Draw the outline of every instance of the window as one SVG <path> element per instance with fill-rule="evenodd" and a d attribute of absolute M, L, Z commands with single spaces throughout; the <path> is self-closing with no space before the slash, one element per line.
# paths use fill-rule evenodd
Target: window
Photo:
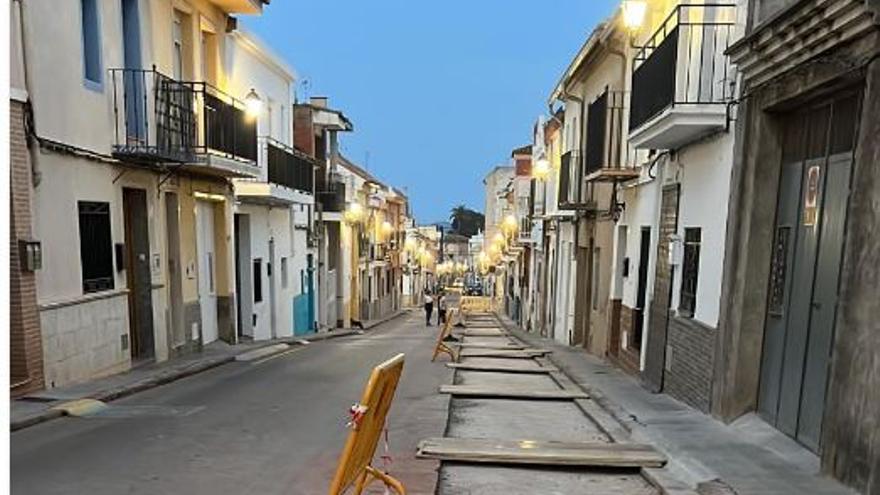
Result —
<path fill-rule="evenodd" d="M 258 303 L 263 301 L 262 286 L 262 261 L 259 257 L 253 260 L 253 292 L 254 302 Z"/>
<path fill-rule="evenodd" d="M 100 85 L 102 81 L 102 71 L 99 17 L 97 0 L 80 0 L 81 8 L 81 20 L 83 55 L 84 77 L 87 82 L 96 85 Z"/>
<path fill-rule="evenodd" d="M 699 264 L 701 236 L 701 228 L 685 228 L 684 250 L 679 310 L 682 316 L 690 317 L 694 316 L 697 287 Z"/>
<path fill-rule="evenodd" d="M 109 203 L 99 202 L 79 201 L 78 206 L 80 246 L 80 253 L 82 269 L 82 285 L 84 293 L 89 293 L 113 289 L 114 285 L 113 272 L 113 251 L 111 235 L 110 208 Z"/>
<path fill-rule="evenodd" d="M 183 23 L 182 14 L 175 9 L 174 14 L 172 34 L 173 48 L 173 77 L 180 81 L 183 77 L 183 62 L 184 58 L 183 37 Z"/>
<path fill-rule="evenodd" d="M 288 258 L 283 256 L 280 260 L 281 266 L 281 285 L 283 289 L 287 289 L 289 285 L 288 276 L 289 278 L 288 271 Z"/>

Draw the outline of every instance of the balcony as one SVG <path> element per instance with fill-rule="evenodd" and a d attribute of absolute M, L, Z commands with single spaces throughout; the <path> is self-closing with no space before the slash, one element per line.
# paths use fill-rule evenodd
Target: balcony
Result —
<path fill-rule="evenodd" d="M 626 166 L 625 148 L 623 138 L 624 92 L 607 90 L 589 104 L 587 109 L 586 130 L 586 144 L 584 158 L 584 179 L 587 183 L 602 182 L 622 182 L 639 177 L 638 171 L 633 168 Z"/>
<path fill-rule="evenodd" d="M 267 169 L 266 181 L 248 180 L 236 181 L 235 186 L 236 196 L 245 201 L 258 204 L 279 205 L 291 204 L 297 202 L 308 202 L 313 194 L 314 174 L 315 165 L 311 157 L 291 147 L 272 138 L 264 137 L 259 140 L 260 163 L 265 165 Z"/>
<path fill-rule="evenodd" d="M 588 210 L 595 209 L 595 202 L 588 198 L 588 190 L 584 186 L 584 170 L 583 166 L 584 162 L 579 151 L 573 150 L 562 154 L 559 178 L 558 207 L 561 210 Z"/>
<path fill-rule="evenodd" d="M 211 2 L 228 14 L 260 14 L 264 3 L 268 3 L 268 1 L 260 0 L 212 0 Z"/>
<path fill-rule="evenodd" d="M 533 228 L 531 219 L 528 217 L 522 217 L 519 221 L 519 225 L 517 233 L 517 242 L 521 244 L 534 244 L 536 240 L 533 235 Z"/>
<path fill-rule="evenodd" d="M 246 115 L 244 103 L 206 83 L 178 81 L 164 75 L 155 70 L 111 69 L 111 83 L 113 88 L 114 136 L 113 155 L 122 160 L 145 164 L 157 164 L 175 163 L 194 172 L 223 177 L 258 177 L 256 121 Z"/>
<path fill-rule="evenodd" d="M 674 149 L 712 133 L 724 130 L 727 125 L 727 104 L 733 99 L 735 71 L 725 53 L 735 34 L 735 5 L 730 4 L 678 5 L 637 54 L 634 61 L 629 129 L 629 138 L 634 147 L 640 149 Z"/>
<path fill-rule="evenodd" d="M 318 202 L 321 207 L 323 212 L 328 213 L 335 213 L 340 214 L 324 218 L 327 220 L 341 221 L 341 212 L 344 212 L 346 205 L 346 188 L 344 183 L 334 180 L 332 180 L 324 186 L 325 190 L 319 190 L 316 194 Z"/>

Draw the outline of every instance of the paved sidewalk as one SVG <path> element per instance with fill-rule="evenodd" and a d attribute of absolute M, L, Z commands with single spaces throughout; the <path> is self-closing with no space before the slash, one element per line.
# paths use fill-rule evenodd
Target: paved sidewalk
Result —
<path fill-rule="evenodd" d="M 239 356 L 249 352 L 276 347 L 276 352 L 283 352 L 288 345 L 301 345 L 302 341 L 316 341 L 356 334 L 357 330 L 339 329 L 333 331 L 266 341 L 240 343 L 235 345 L 218 342 L 213 343 L 205 347 L 202 352 L 158 363 L 140 366 L 126 372 L 74 385 L 35 392 L 10 402 L 10 430 L 14 431 L 64 416 L 63 412 L 53 408 L 65 402 L 84 398 L 95 399 L 106 402 L 114 400 L 199 373 L 233 361 Z"/>
<path fill-rule="evenodd" d="M 819 474 L 819 462 L 816 456 L 754 415 L 747 415 L 731 424 L 725 424 L 664 394 L 654 394 L 641 387 L 636 379 L 610 364 L 577 348 L 561 345 L 552 340 L 524 332 L 510 319 L 500 315 L 503 324 L 517 336 L 531 345 L 552 349 L 551 360 L 602 405 L 620 419 L 631 430 L 633 439 L 650 442 L 670 458 L 668 468 L 675 478 L 682 480 L 699 492 L 708 494 L 771 495 L 855 495 L 854 491 L 831 479 Z"/>

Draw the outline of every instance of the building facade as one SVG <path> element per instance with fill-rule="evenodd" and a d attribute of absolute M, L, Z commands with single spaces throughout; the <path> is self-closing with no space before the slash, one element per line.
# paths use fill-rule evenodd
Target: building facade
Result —
<path fill-rule="evenodd" d="M 247 94 L 233 94 L 225 54 L 235 27 L 234 14 L 260 14 L 262 1 L 211 2 L 207 1 L 156 2 L 85 0 L 78 2 L 14 2 L 23 76 L 29 139 L 34 152 L 30 154 L 33 241 L 41 246 L 41 266 L 35 273 L 45 387 L 56 387 L 126 370 L 134 363 L 163 359 L 194 351 L 217 340 L 237 341 L 232 235 L 234 198 L 229 177 L 257 177 L 256 124 L 246 111 Z"/>
<path fill-rule="evenodd" d="M 877 245 L 880 217 L 877 206 L 880 120 L 880 6 L 875 2 L 843 1 L 760 1 L 749 4 L 745 37 L 728 50 L 742 74 L 742 94 L 737 109 L 735 162 L 731 182 L 730 209 L 721 295 L 712 406 L 713 413 L 728 420 L 753 410 L 779 429 L 821 456 L 823 470 L 867 494 L 880 492 L 880 436 L 875 419 L 880 415 L 878 360 L 880 354 L 876 318 L 880 288 Z"/>

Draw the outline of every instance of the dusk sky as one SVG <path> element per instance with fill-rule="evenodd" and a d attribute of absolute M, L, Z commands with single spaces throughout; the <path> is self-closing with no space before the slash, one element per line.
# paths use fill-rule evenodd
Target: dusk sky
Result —
<path fill-rule="evenodd" d="M 325 1 L 275 0 L 259 18 L 243 18 L 244 25 L 274 48 L 298 73 L 297 97 L 302 100 L 310 96 L 329 96 L 331 106 L 342 111 L 354 122 L 355 132 L 342 136 L 341 147 L 344 154 L 379 178 L 406 191 L 419 224 L 447 220 L 450 208 L 459 203 L 483 211 L 482 177 L 493 166 L 507 161 L 513 148 L 530 142 L 534 120 L 545 111 L 547 98 L 562 72 L 595 25 L 611 13 L 618 1 L 604 0 L 480 0 L 416 1 L 390 0 L 361 1 L 349 0 Z"/>

